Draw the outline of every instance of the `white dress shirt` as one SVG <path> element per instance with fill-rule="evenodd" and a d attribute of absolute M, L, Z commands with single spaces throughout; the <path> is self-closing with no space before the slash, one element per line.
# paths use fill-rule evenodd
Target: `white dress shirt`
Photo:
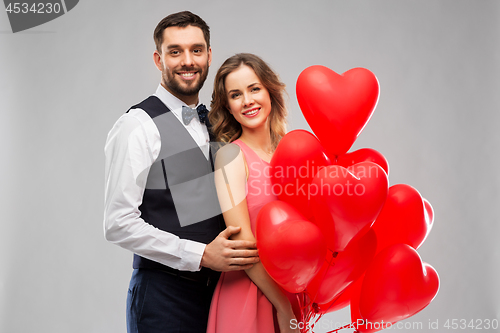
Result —
<path fill-rule="evenodd" d="M 143 257 L 180 270 L 196 271 L 200 269 L 200 263 L 206 245 L 198 242 L 182 239 L 175 235 L 161 230 L 142 220 L 139 208 L 142 202 L 148 172 L 161 151 L 161 140 L 159 132 L 153 120 L 144 110 L 136 108 L 122 115 L 114 125 L 108 135 L 105 147 L 105 187 L 104 230 L 106 239 Z M 196 116 L 187 126 L 182 123 L 182 106 L 186 104 L 171 94 L 160 84 L 157 89 L 155 95 L 168 107 L 197 143 L 208 160 L 209 148 L 209 136 L 206 128 Z"/>

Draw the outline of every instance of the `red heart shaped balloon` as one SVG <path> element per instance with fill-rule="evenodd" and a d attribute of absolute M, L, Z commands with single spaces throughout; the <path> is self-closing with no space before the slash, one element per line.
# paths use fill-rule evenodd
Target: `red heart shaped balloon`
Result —
<path fill-rule="evenodd" d="M 311 184 L 311 193 L 314 221 L 318 225 L 325 236 L 328 248 L 334 252 L 342 251 L 353 237 L 364 228 L 369 226 L 376 218 L 383 206 L 388 192 L 388 180 L 385 171 L 375 163 L 369 162 L 361 162 L 348 169 L 335 165 L 328 166 L 320 170 Z"/>
<path fill-rule="evenodd" d="M 423 198 L 426 214 L 426 220 L 429 227 L 429 229 L 427 233 L 429 233 L 434 221 L 434 211 L 432 206 L 428 200 L 424 198 Z"/>
<path fill-rule="evenodd" d="M 331 157 L 341 155 L 347 152 L 367 123 L 372 115 L 378 102 L 379 92 L 378 80 L 372 72 L 363 68 L 354 68 L 340 75 L 328 68 L 317 65 L 306 68 L 298 77 L 296 87 L 297 98 L 301 109 L 309 125 Z"/>
<path fill-rule="evenodd" d="M 390 187 L 386 202 L 383 208 L 372 227 L 377 236 L 378 246 L 377 252 L 388 246 L 399 243 L 407 244 L 415 249 L 419 248 L 426 238 L 430 230 L 430 224 L 429 215 L 425 207 L 424 201 L 419 192 L 414 188 L 405 184 L 398 184 Z M 433 211 L 431 206 L 430 211 Z"/>
<path fill-rule="evenodd" d="M 323 304 L 317 304 L 314 308 L 314 312 L 320 314 L 324 314 L 336 311 L 341 309 L 349 305 L 350 303 L 350 298 L 351 296 L 350 291 L 350 287 L 354 284 L 352 284 L 342 292 L 335 298 L 331 301 L 327 303 Z"/>
<path fill-rule="evenodd" d="M 320 304 L 328 303 L 340 295 L 346 288 L 363 274 L 375 255 L 375 251 L 377 247 L 377 240 L 374 231 L 370 230 L 362 235 L 358 234 L 346 247 L 344 251 L 338 253 L 335 258 L 327 258 L 324 263 L 322 268 L 308 286 L 307 291 L 313 302 Z"/>
<path fill-rule="evenodd" d="M 389 175 L 389 167 L 388 162 L 384 156 L 379 152 L 373 149 L 369 148 L 363 148 L 337 157 L 335 164 L 348 168 L 355 164 L 362 162 L 372 162 L 377 164 L 383 168 L 387 175 Z"/>
<path fill-rule="evenodd" d="M 356 333 L 373 333 L 389 327 L 396 322 L 393 322 L 367 323 L 366 324 L 359 311 L 359 305 L 361 289 L 363 283 L 364 275 L 350 286 L 346 291 L 350 296 L 350 310 L 352 327 Z"/>
<path fill-rule="evenodd" d="M 422 262 L 416 250 L 406 244 L 396 244 L 386 248 L 377 255 L 366 272 L 361 289 L 359 304 L 359 310 L 362 318 L 371 323 L 392 322 L 403 320 L 417 313 L 427 306 L 435 297 L 439 288 L 439 278 L 436 271 L 429 265 Z"/>
<path fill-rule="evenodd" d="M 347 328 L 354 329 L 356 333 L 372 333 L 381 330 L 380 325 L 376 328 L 371 325 L 364 325 L 364 321 L 359 312 L 359 300 L 361 288 L 363 282 L 364 274 L 353 283 L 338 297 L 329 303 L 323 304 L 317 306 L 317 313 L 324 314 L 338 310 L 350 304 L 351 324 Z"/>
<path fill-rule="evenodd" d="M 267 272 L 278 284 L 291 293 L 297 293 L 303 291 L 320 269 L 326 253 L 326 244 L 319 228 L 311 222 L 306 220 L 301 214 L 290 205 L 281 201 L 274 201 L 265 205 L 260 211 L 257 217 L 256 230 L 256 236 L 260 259 Z"/>
<path fill-rule="evenodd" d="M 273 184 L 273 192 L 277 194 L 279 199 L 290 204 L 300 211 L 307 219 L 312 217 L 308 193 L 309 185 L 319 169 L 331 163 L 319 141 L 313 134 L 304 130 L 295 130 L 286 134 L 281 140 L 275 152 L 271 161 L 272 170 L 271 177 Z"/>

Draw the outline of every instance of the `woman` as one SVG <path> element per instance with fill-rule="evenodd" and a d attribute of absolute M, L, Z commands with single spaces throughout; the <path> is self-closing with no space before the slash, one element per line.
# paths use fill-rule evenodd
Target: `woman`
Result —
<path fill-rule="evenodd" d="M 255 55 L 242 53 L 227 59 L 216 74 L 209 118 L 216 141 L 231 143 L 218 150 L 215 165 L 215 177 L 218 194 L 226 224 L 241 227 L 240 232 L 232 238 L 255 241 L 255 225 L 258 212 L 267 203 L 278 198 L 272 194 L 269 176 L 269 162 L 280 140 L 284 136 L 286 112 L 283 94 L 285 86 L 265 62 Z M 299 332 L 291 329 L 290 321 L 295 319 L 290 302 L 285 294 L 267 273 L 260 262 L 245 271 L 226 272 L 222 274 L 212 300 L 207 333 L 252 333 Z M 277 326 L 273 318 L 273 306 L 276 310 Z"/>

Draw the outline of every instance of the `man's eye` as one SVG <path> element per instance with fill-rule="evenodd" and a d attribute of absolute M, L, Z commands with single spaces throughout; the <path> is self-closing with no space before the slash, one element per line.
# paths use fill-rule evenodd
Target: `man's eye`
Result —
<path fill-rule="evenodd" d="M 169 53 L 172 55 L 178 55 L 180 52 L 177 50 L 173 50 Z"/>
<path fill-rule="evenodd" d="M 202 50 L 200 49 L 196 49 L 192 52 L 195 53 L 202 53 Z"/>

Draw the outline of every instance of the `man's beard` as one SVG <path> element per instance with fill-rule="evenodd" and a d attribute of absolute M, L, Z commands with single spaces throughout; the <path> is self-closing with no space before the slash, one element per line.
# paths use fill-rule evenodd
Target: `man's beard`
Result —
<path fill-rule="evenodd" d="M 208 75 L 209 66 L 207 61 L 206 71 L 199 68 L 182 68 L 178 71 L 189 71 L 196 70 L 200 76 L 197 82 L 187 86 L 181 86 L 179 82 L 176 78 L 176 74 L 172 74 L 170 70 L 164 70 L 162 74 L 163 79 L 167 88 L 172 92 L 178 95 L 183 96 L 192 96 L 197 94 L 201 90 Z"/>

